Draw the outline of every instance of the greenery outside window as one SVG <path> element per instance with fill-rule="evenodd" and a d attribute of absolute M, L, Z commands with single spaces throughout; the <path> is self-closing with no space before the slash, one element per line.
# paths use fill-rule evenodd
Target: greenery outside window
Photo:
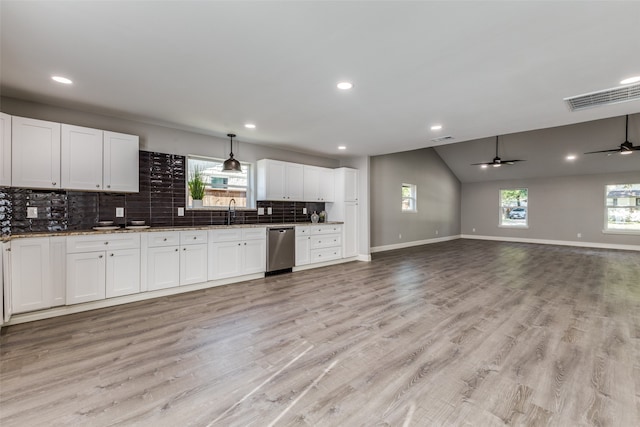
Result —
<path fill-rule="evenodd" d="M 517 188 L 513 189 L 500 189 L 500 210 L 499 225 L 505 227 L 524 228 L 528 227 L 528 188 Z"/>
<path fill-rule="evenodd" d="M 606 185 L 605 206 L 605 231 L 640 232 L 640 183 L 636 184 L 628 184 Z"/>
<path fill-rule="evenodd" d="M 417 192 L 416 185 L 412 184 L 408 184 L 402 183 L 402 212 L 417 212 Z"/>
<path fill-rule="evenodd" d="M 252 186 L 251 164 L 245 163 L 241 163 L 243 171 L 241 173 L 235 172 L 226 172 L 222 171 L 224 160 L 197 156 L 187 156 L 187 181 L 192 177 L 198 172 L 204 184 L 203 208 L 222 208 L 227 209 L 231 199 L 235 199 L 237 207 L 253 208 L 254 204 Z M 193 207 L 193 200 L 189 190 L 187 182 L 187 206 Z"/>

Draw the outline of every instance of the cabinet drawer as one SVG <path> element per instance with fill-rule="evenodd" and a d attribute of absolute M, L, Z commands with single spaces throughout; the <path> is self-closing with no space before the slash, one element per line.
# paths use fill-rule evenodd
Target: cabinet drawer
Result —
<path fill-rule="evenodd" d="M 174 246 L 179 244 L 180 236 L 178 232 L 149 232 L 148 235 L 148 247 L 155 247 Z"/>
<path fill-rule="evenodd" d="M 210 241 L 215 242 L 220 242 L 231 241 L 242 240 L 242 230 L 238 228 L 234 229 L 230 229 L 214 230 L 209 231 L 209 235 Z"/>
<path fill-rule="evenodd" d="M 341 247 L 336 247 L 334 248 L 312 249 L 310 252 L 310 262 L 314 263 L 332 260 L 339 259 L 341 258 Z"/>
<path fill-rule="evenodd" d="M 296 236 L 305 236 L 310 234 L 311 228 L 312 227 L 306 226 L 296 226 L 295 228 L 295 232 Z"/>
<path fill-rule="evenodd" d="M 243 240 L 253 240 L 266 239 L 266 227 L 260 227 L 258 228 L 251 228 L 243 229 L 242 232 L 242 236 Z"/>
<path fill-rule="evenodd" d="M 313 249 L 331 247 L 341 247 L 341 234 L 331 234 L 329 235 L 317 235 L 311 236 L 310 242 L 311 242 L 310 246 L 312 250 Z"/>
<path fill-rule="evenodd" d="M 183 245 L 198 244 L 207 243 L 207 230 L 194 230 L 192 231 L 180 231 L 180 244 Z"/>
<path fill-rule="evenodd" d="M 310 227 L 310 233 L 313 235 L 324 234 L 341 233 L 342 231 L 341 225 L 315 225 Z"/>
<path fill-rule="evenodd" d="M 77 253 L 99 251 L 123 249 L 135 249 L 140 247 L 140 233 L 128 233 L 123 235 L 113 234 L 106 234 L 98 236 L 72 236 L 67 238 L 67 253 Z"/>

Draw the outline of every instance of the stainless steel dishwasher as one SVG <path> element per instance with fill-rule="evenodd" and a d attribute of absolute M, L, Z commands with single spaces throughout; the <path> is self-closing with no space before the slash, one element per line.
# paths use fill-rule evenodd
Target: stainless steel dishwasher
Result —
<path fill-rule="evenodd" d="M 295 264 L 295 231 L 294 227 L 276 227 L 272 228 L 268 228 L 267 237 L 267 273 L 282 270 L 290 270 Z"/>

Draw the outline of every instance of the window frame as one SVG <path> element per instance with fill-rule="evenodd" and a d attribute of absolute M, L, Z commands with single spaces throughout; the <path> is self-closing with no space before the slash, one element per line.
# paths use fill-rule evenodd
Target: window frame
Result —
<path fill-rule="evenodd" d="M 185 207 L 187 210 L 208 211 L 218 211 L 222 210 L 225 211 L 229 208 L 225 206 L 213 206 L 193 207 L 189 202 L 190 195 L 188 186 L 189 178 L 189 161 L 194 160 L 207 161 L 219 163 L 224 163 L 225 159 L 193 154 L 189 154 L 185 156 Z M 236 210 L 256 210 L 255 185 L 255 167 L 253 163 L 240 161 L 240 163 L 247 176 L 246 198 L 247 202 L 247 206 L 237 207 Z"/>
<path fill-rule="evenodd" d="M 417 204 L 417 184 L 402 183 L 401 188 L 401 213 L 418 213 Z M 403 194 L 403 193 L 404 188 L 409 188 L 412 196 L 406 197 Z M 409 199 L 409 208 L 407 209 L 404 208 L 404 201 Z"/>
<path fill-rule="evenodd" d="M 640 211 L 640 197 L 636 197 L 635 204 L 631 204 L 627 206 L 619 206 L 619 197 L 612 198 L 612 205 L 608 205 L 609 193 L 609 187 L 617 186 L 623 186 L 628 185 L 640 188 L 640 182 L 636 183 L 628 183 L 606 184 L 604 186 L 604 212 L 603 219 L 604 225 L 602 233 L 607 234 L 617 234 L 640 235 L 640 224 L 638 229 L 610 228 L 609 215 L 609 208 L 622 209 L 627 209 Z"/>
<path fill-rule="evenodd" d="M 530 214 L 529 207 L 530 195 L 528 187 L 512 187 L 508 188 L 499 188 L 498 201 L 498 228 L 519 229 L 529 229 L 529 222 Z M 524 224 L 520 223 L 503 223 L 504 216 L 503 215 L 503 208 L 504 208 L 502 199 L 503 191 L 515 191 L 518 190 L 526 190 L 527 197 L 526 198 L 526 206 L 515 206 L 518 207 L 524 207 L 526 212 Z"/>

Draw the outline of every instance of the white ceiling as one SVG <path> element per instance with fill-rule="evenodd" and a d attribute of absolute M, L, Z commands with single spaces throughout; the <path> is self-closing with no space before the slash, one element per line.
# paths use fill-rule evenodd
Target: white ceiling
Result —
<path fill-rule="evenodd" d="M 562 98 L 617 86 L 622 78 L 640 74 L 640 2 L 519 2 L 313 1 L 21 1 L 1 0 L 0 90 L 3 95 L 161 124 L 218 136 L 234 131 L 240 140 L 333 157 L 383 154 L 433 146 L 432 138 L 451 134 L 456 142 L 569 124 L 640 112 L 639 100 L 570 113 Z M 65 87 L 49 80 L 52 73 L 70 77 L 75 84 Z M 349 93 L 336 90 L 337 81 L 350 80 L 356 85 Z M 242 126 L 246 122 L 254 122 L 258 128 L 249 131 Z M 445 129 L 435 133 L 429 128 L 439 122 Z M 343 152 L 336 150 L 341 143 L 349 148 Z"/>

